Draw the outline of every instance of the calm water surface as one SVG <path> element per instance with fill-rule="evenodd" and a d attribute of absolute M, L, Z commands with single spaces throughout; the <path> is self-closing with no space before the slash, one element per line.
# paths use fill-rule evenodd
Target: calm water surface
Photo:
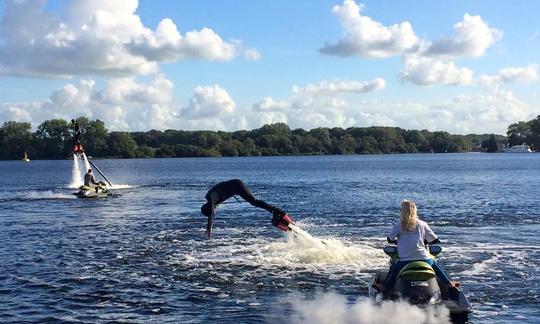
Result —
<path fill-rule="evenodd" d="M 385 245 L 384 238 L 398 218 L 400 200 L 410 198 L 417 202 L 420 214 L 441 238 L 444 250 L 439 261 L 455 279 L 459 279 L 475 310 L 471 317 L 473 323 L 539 323 L 540 238 L 540 154 L 419 154 L 333 157 L 295 157 L 111 160 L 94 160 L 115 184 L 125 185 L 112 198 L 97 200 L 76 199 L 69 188 L 72 161 L 33 161 L 27 164 L 17 161 L 0 161 L 0 322 L 99 322 L 114 321 L 137 322 L 271 322 L 302 319 L 305 304 L 329 310 L 366 304 L 368 282 L 375 272 L 387 267 L 387 259 L 379 249 Z M 310 246 L 271 227 L 269 214 L 245 204 L 227 204 L 218 209 L 213 240 L 204 239 L 205 220 L 199 212 L 205 193 L 214 183 L 231 178 L 242 178 L 257 197 L 281 207 L 296 219 L 300 227 L 331 243 L 325 248 Z"/>

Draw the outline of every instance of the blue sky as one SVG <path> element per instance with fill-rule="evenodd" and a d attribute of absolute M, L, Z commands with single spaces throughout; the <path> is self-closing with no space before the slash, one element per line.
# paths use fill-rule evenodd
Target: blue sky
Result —
<path fill-rule="evenodd" d="M 180 129 L 252 129 L 271 122 L 285 122 L 294 128 L 369 126 L 373 125 L 448 131 L 454 133 L 504 133 L 509 123 L 532 118 L 540 113 L 538 66 L 540 47 L 540 2 L 531 1 L 453 1 L 449 4 L 432 1 L 212 1 L 106 0 L 44 1 L 41 6 L 34 1 L 3 0 L 0 18 L 0 122 L 11 120 L 30 121 L 34 126 L 49 118 L 70 118 L 83 115 L 104 120 L 112 130 Z M 194 31 L 189 41 L 186 33 Z"/>

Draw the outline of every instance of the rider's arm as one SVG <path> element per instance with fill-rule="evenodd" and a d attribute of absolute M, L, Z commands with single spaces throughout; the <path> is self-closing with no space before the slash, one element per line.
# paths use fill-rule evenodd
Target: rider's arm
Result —
<path fill-rule="evenodd" d="M 388 234 L 387 239 L 388 243 L 398 244 L 397 243 L 397 238 L 399 234 L 400 226 L 401 226 L 399 222 L 393 227 L 393 228 L 389 235 Z"/>
<path fill-rule="evenodd" d="M 432 243 L 429 244 L 431 244 L 437 240 L 438 240 L 438 238 L 437 236 L 432 230 L 426 222 L 425 227 L 425 235 L 424 240 L 425 240 Z"/>

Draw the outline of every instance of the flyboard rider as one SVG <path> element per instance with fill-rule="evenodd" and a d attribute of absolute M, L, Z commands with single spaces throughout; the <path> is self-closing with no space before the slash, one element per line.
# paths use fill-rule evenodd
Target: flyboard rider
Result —
<path fill-rule="evenodd" d="M 285 212 L 278 208 L 268 204 L 262 200 L 256 199 L 250 191 L 242 181 L 238 179 L 233 179 L 227 181 L 221 182 L 217 184 L 208 191 L 205 197 L 207 201 L 201 208 L 202 214 L 208 217 L 206 232 L 207 237 L 210 238 L 215 214 L 215 210 L 217 206 L 233 196 L 239 196 L 252 205 L 264 209 L 273 214 L 272 220 L 272 224 L 285 232 L 289 230 L 288 225 L 294 222 Z"/>
<path fill-rule="evenodd" d="M 73 119 L 71 121 L 74 133 L 73 140 L 73 153 L 76 154 L 80 154 L 85 152 L 81 143 L 81 130 L 79 125 L 77 121 Z"/>

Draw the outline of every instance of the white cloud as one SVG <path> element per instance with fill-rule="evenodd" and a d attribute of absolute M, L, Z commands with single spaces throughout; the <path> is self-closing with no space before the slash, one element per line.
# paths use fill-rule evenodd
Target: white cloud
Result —
<path fill-rule="evenodd" d="M 75 117 L 84 116 L 91 118 L 98 118 L 104 121 L 109 129 L 118 130 L 147 130 L 153 128 L 164 129 L 174 126 L 179 109 L 175 107 L 172 101 L 172 93 L 173 87 L 172 82 L 160 75 L 156 75 L 154 79 L 147 84 L 140 84 L 131 78 L 115 79 L 110 80 L 101 90 L 97 89 L 95 81 L 91 80 L 82 80 L 77 84 L 68 84 L 52 93 L 48 99 L 40 101 L 25 103 L 0 103 L 0 120 L 12 120 L 29 121 L 35 126 L 45 120 L 56 118 L 68 120 Z"/>
<path fill-rule="evenodd" d="M 192 119 L 216 118 L 225 115 L 231 115 L 235 110 L 236 104 L 227 91 L 218 85 L 214 85 L 212 86 L 198 86 L 194 89 L 194 93 L 190 100 L 188 105 L 182 111 L 181 116 L 185 118 Z"/>
<path fill-rule="evenodd" d="M 496 75 L 484 75 L 480 76 L 479 81 L 481 83 L 488 84 L 488 85 L 504 83 L 513 82 L 530 82 L 538 80 L 538 64 L 531 64 L 525 67 L 507 67 L 500 70 L 498 72 Z"/>
<path fill-rule="evenodd" d="M 70 119 L 79 116 L 86 116 L 93 119 L 98 118 L 104 121 L 109 129 L 130 131 L 155 129 L 222 130 L 252 129 L 267 123 L 285 122 L 292 128 L 300 127 L 307 129 L 318 127 L 385 126 L 396 126 L 408 129 L 446 130 L 452 133 L 504 133 L 508 125 L 514 122 L 533 118 L 538 113 L 508 91 L 495 90 L 488 94 L 464 95 L 439 100 L 435 103 L 426 103 L 395 101 L 387 102 L 371 99 L 346 101 L 334 93 L 325 96 L 291 92 L 291 96 L 282 101 L 267 97 L 256 103 L 249 109 L 238 107 L 227 91 L 218 85 L 196 87 L 191 97 L 184 106 L 174 103 L 172 83 L 161 75 L 146 83 L 139 83 L 132 79 L 122 79 L 112 80 L 99 89 L 94 80 L 82 80 L 77 83 L 71 83 L 53 92 L 49 98 L 40 101 L 16 103 L 0 103 L 0 121 L 14 120 L 32 122 L 34 127 L 43 121 L 54 118 Z"/>
<path fill-rule="evenodd" d="M 385 80 L 381 78 L 377 78 L 371 81 L 339 80 L 341 81 L 329 81 L 323 80 L 316 84 L 309 84 L 305 86 L 293 86 L 293 92 L 297 94 L 301 93 L 314 95 L 321 94 L 346 93 L 365 93 L 384 89 L 386 84 Z"/>
<path fill-rule="evenodd" d="M 502 38 L 503 32 L 495 28 L 490 27 L 480 16 L 473 16 L 465 14 L 462 21 L 454 24 L 455 36 L 434 41 L 425 50 L 423 54 L 427 56 L 438 56 L 447 58 L 470 57 L 479 57 L 483 55 L 487 49 Z"/>
<path fill-rule="evenodd" d="M 160 21 L 155 31 L 146 27 L 136 13 L 138 0 L 80 0 L 71 2 L 64 19 L 43 9 L 44 1 L 28 1 L 6 0 L 0 28 L 0 70 L 4 74 L 40 77 L 67 77 L 91 74 L 123 76 L 155 73 L 158 68 L 158 63 L 166 61 L 175 61 L 187 58 L 224 61 L 233 59 L 239 48 L 237 42 L 226 42 L 215 32 L 208 28 L 190 31 L 182 35 L 173 21 L 167 18 Z"/>
<path fill-rule="evenodd" d="M 274 111 L 280 111 L 285 110 L 291 107 L 290 103 L 286 101 L 276 101 L 271 97 L 265 97 L 260 101 L 254 104 L 253 106 L 253 110 L 261 112 Z"/>
<path fill-rule="evenodd" d="M 497 29 L 491 27 L 479 16 L 473 16 L 465 14 L 462 21 L 458 22 L 454 26 L 455 33 L 454 37 L 443 38 L 434 42 L 422 41 L 417 52 L 413 54 L 407 54 L 403 56 L 403 60 L 404 66 L 400 74 L 401 79 L 408 81 L 420 86 L 439 85 L 470 85 L 475 82 L 473 71 L 465 67 L 458 67 L 453 60 L 464 57 L 479 57 L 485 54 L 486 50 L 496 42 L 501 39 L 503 32 Z"/>
<path fill-rule="evenodd" d="M 345 34 L 344 37 L 334 44 L 327 43 L 324 47 L 320 49 L 320 53 L 341 56 L 356 56 L 372 58 L 380 58 L 398 55 L 411 50 L 417 46 L 419 39 L 415 34 L 410 23 L 406 22 L 389 26 L 385 26 L 369 17 L 361 14 L 361 6 L 357 5 L 355 1 L 351 0 L 345 0 L 342 4 L 334 6 L 332 11 L 338 18 L 344 29 Z"/>
<path fill-rule="evenodd" d="M 247 60 L 252 61 L 256 61 L 260 60 L 262 56 L 261 56 L 260 52 L 256 49 L 252 49 L 254 48 L 250 49 L 246 49 L 244 52 L 244 58 Z"/>
<path fill-rule="evenodd" d="M 432 58 L 413 55 L 407 55 L 403 57 L 404 67 L 400 74 L 401 79 L 411 82 L 417 85 L 424 86 L 439 84 L 440 85 L 470 85 L 473 81 L 473 73 L 470 69 L 457 67 L 454 62 L 450 61 L 448 62 L 437 60 Z"/>

